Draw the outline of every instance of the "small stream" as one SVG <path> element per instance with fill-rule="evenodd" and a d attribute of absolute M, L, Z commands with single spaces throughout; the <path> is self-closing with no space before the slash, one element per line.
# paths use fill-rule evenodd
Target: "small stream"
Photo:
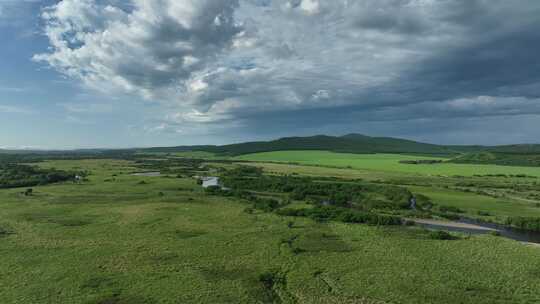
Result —
<path fill-rule="evenodd" d="M 516 229 L 498 224 L 481 222 L 473 219 L 463 218 L 461 219 L 452 223 L 459 223 L 474 225 L 479 227 L 478 229 L 466 227 L 456 227 L 448 225 L 444 225 L 444 221 L 439 224 L 433 224 L 417 223 L 417 225 L 428 228 L 472 234 L 487 234 L 495 231 L 499 232 L 501 236 L 518 241 L 540 244 L 540 232 L 536 232 Z"/>

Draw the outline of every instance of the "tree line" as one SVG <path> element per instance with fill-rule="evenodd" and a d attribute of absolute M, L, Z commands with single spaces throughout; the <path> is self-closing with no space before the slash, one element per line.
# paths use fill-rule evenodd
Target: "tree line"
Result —
<path fill-rule="evenodd" d="M 0 164 L 0 188 L 30 187 L 35 186 L 67 181 L 74 180 L 77 173 L 53 169 L 45 169 L 27 165 L 13 164 Z"/>

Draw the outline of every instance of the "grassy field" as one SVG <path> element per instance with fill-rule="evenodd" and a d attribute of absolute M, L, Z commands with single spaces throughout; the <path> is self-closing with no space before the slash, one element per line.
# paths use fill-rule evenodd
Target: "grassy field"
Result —
<path fill-rule="evenodd" d="M 465 211 L 470 216 L 475 217 L 479 216 L 479 212 L 487 212 L 494 217 L 519 216 L 523 216 L 540 217 L 540 208 L 535 204 L 528 202 L 516 200 L 490 197 L 473 193 L 466 193 L 449 189 L 443 189 L 435 187 L 416 187 L 412 186 L 407 188 L 416 193 L 420 193 L 429 196 L 437 205 L 457 207 Z"/>
<path fill-rule="evenodd" d="M 477 174 L 481 175 L 492 174 L 500 174 L 513 175 L 524 174 L 532 176 L 540 177 L 540 168 L 530 167 L 503 166 L 491 165 L 456 164 L 450 163 L 413 165 L 398 163 L 402 160 L 435 159 L 445 159 L 421 156 L 414 156 L 395 154 L 356 154 L 340 153 L 321 151 L 280 151 L 276 152 L 267 152 L 243 155 L 235 158 L 239 160 L 243 160 L 261 162 L 275 161 L 276 162 L 290 162 L 308 165 L 315 165 L 370 170 L 374 171 L 393 172 L 412 174 L 451 176 L 455 175 L 470 176 Z"/>
<path fill-rule="evenodd" d="M 40 165 L 62 169 L 83 169 L 92 171 L 88 182 L 77 184 L 72 183 L 35 187 L 33 197 L 19 194 L 25 189 L 0 190 L 0 252 L 0 297 L 2 303 L 81 303 L 94 304 L 117 303 L 457 303 L 540 303 L 540 249 L 493 236 L 462 237 L 452 241 L 432 240 L 419 228 L 384 228 L 355 224 L 317 223 L 307 219 L 280 217 L 274 214 L 244 212 L 246 205 L 238 200 L 206 195 L 192 179 L 161 177 L 137 177 L 129 174 L 137 170 L 127 161 L 90 160 L 46 162 Z M 260 280 L 261 276 L 273 278 L 272 283 Z M 291 228 L 288 221 L 295 221 Z"/>
<path fill-rule="evenodd" d="M 360 179 L 370 181 L 391 181 L 403 185 L 416 194 L 422 194 L 428 196 L 436 205 L 456 207 L 464 210 L 466 215 L 471 217 L 504 222 L 505 216 L 535 216 L 540 217 L 540 207 L 537 201 L 521 200 L 516 198 L 506 197 L 497 198 L 442 187 L 452 185 L 463 180 L 458 178 L 449 178 L 430 176 L 411 176 L 405 173 L 359 169 L 334 168 L 304 165 L 291 165 L 276 163 L 253 162 L 249 164 L 263 168 L 266 173 L 279 175 L 290 174 L 317 177 L 326 177 L 330 176 L 345 179 Z M 515 184 L 526 183 L 534 183 L 536 179 L 471 177 L 465 180 L 479 181 L 494 180 L 509 187 Z M 488 212 L 489 216 L 480 216 L 480 212 Z M 499 191 L 508 191 L 507 188 Z"/>

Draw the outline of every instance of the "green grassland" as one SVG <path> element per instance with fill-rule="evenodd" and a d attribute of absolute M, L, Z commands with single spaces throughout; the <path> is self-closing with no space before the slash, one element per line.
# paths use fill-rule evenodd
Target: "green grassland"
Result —
<path fill-rule="evenodd" d="M 436 205 L 454 207 L 462 209 L 468 217 L 503 223 L 506 216 L 529 216 L 540 217 L 540 202 L 537 197 L 533 199 L 527 199 L 527 191 L 520 188 L 532 188 L 535 193 L 540 193 L 539 179 L 535 178 L 526 178 L 487 176 L 452 177 L 441 175 L 434 175 L 418 174 L 403 172 L 366 169 L 356 169 L 311 165 L 293 165 L 282 163 L 249 162 L 249 165 L 263 168 L 267 174 L 282 175 L 296 175 L 318 177 L 334 177 L 353 180 L 357 179 L 401 185 L 418 194 L 427 195 Z M 481 190 L 495 195 L 477 194 L 476 190 Z M 455 185 L 472 184 L 472 186 L 464 187 Z M 425 165 L 407 165 L 416 167 Z"/>
<path fill-rule="evenodd" d="M 389 228 L 339 223 L 318 223 L 305 218 L 288 218 L 269 213 L 245 213 L 246 204 L 238 199 L 207 195 L 191 178 L 131 176 L 138 170 L 132 162 L 115 160 L 46 161 L 39 166 L 68 170 L 90 170 L 88 181 L 81 183 L 67 183 L 35 187 L 32 196 L 23 196 L 21 188 L 0 190 L 0 246 L 0 298 L 2 303 L 83 303 L 90 304 L 125 303 L 404 303 L 540 303 L 540 249 L 514 241 L 493 236 L 461 236 L 458 240 L 446 241 L 429 239 L 426 232 L 418 228 Z M 438 199 L 454 201 L 453 193 L 429 193 Z M 357 170 L 327 169 L 345 175 Z M 478 209 L 494 202 L 477 201 Z M 307 174 L 310 168 L 321 169 L 316 167 L 301 167 Z M 431 189 L 415 188 L 425 193 Z M 328 174 L 315 171 L 311 174 Z"/>
<path fill-rule="evenodd" d="M 266 152 L 242 155 L 234 158 L 240 160 L 263 162 L 273 161 L 276 162 L 289 162 L 308 165 L 330 166 L 337 167 L 401 173 L 450 176 L 457 175 L 465 176 L 493 174 L 499 174 L 514 175 L 523 174 L 533 176 L 540 177 L 540 168 L 532 167 L 503 166 L 493 165 L 457 164 L 452 163 L 430 164 L 422 164 L 416 165 L 399 163 L 400 161 L 407 160 L 429 159 L 434 160 L 440 159 L 445 160 L 444 158 L 440 158 L 421 156 L 414 156 L 398 154 L 359 154 L 339 153 L 324 151 L 279 151 L 275 152 Z"/>
<path fill-rule="evenodd" d="M 410 186 L 409 189 L 416 193 L 420 193 L 427 196 L 438 205 L 456 207 L 464 211 L 469 217 L 489 219 L 493 220 L 497 217 L 502 218 L 510 216 L 523 216 L 540 217 L 540 207 L 533 203 L 514 199 L 502 198 L 498 198 L 459 191 L 434 187 L 420 187 Z M 479 216 L 483 211 L 491 215 L 483 217 Z"/>

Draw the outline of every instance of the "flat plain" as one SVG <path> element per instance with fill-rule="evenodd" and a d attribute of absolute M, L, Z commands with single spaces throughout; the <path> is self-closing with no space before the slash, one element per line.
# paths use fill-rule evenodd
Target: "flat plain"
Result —
<path fill-rule="evenodd" d="M 540 168 L 534 167 L 503 166 L 493 165 L 461 164 L 448 163 L 432 164 L 422 164 L 416 165 L 399 163 L 399 161 L 416 160 L 420 159 L 425 160 L 447 160 L 447 158 L 428 156 L 407 155 L 399 154 L 362 154 L 340 153 L 324 151 L 281 151 L 257 153 L 242 155 L 235 158 L 241 160 L 264 162 L 272 161 L 275 162 L 295 163 L 309 165 L 329 166 L 377 171 L 406 173 L 415 174 L 434 175 L 451 176 L 456 175 L 465 176 L 495 174 L 516 175 L 523 174 L 533 176 L 540 177 Z"/>
<path fill-rule="evenodd" d="M 20 188 L 0 190 L 0 225 L 6 232 L 0 238 L 2 261 L 0 268 L 0 296 L 3 303 L 243 303 L 534 303 L 540 302 L 540 248 L 492 235 L 471 236 L 462 234 L 450 241 L 432 239 L 426 230 L 414 227 L 391 227 L 333 222 L 317 222 L 307 218 L 291 218 L 258 211 L 247 213 L 245 201 L 205 193 L 192 178 L 169 175 L 158 177 L 143 177 L 130 175 L 140 170 L 134 162 L 120 160 L 43 161 L 39 166 L 49 168 L 87 170 L 91 173 L 84 183 L 66 183 L 34 187 L 32 196 L 23 196 Z M 480 200 L 470 207 L 505 213 L 504 209 L 491 208 L 493 202 Z M 330 168 L 331 172 L 346 175 L 356 170 Z M 274 278 L 271 285 L 261 279 L 269 274 Z M 321 170 L 325 167 L 299 167 L 309 173 L 309 169 Z M 417 188 L 420 193 L 427 189 Z"/>

